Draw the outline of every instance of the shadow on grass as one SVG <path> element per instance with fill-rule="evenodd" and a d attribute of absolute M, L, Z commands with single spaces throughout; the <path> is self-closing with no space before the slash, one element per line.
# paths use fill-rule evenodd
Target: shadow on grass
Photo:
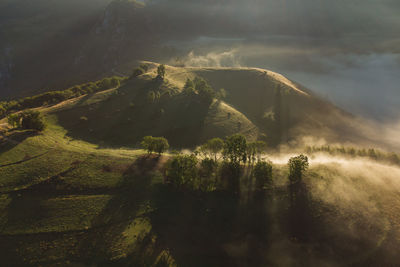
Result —
<path fill-rule="evenodd" d="M 152 196 L 153 191 L 152 180 L 154 171 L 155 171 L 161 158 L 150 156 L 144 156 L 137 159 L 124 174 L 124 177 L 113 197 L 107 204 L 105 208 L 91 222 L 92 227 L 81 241 L 79 245 L 80 256 L 76 260 L 79 262 L 83 262 L 88 264 L 109 265 L 109 264 L 118 265 L 118 262 L 111 262 L 110 259 L 112 256 L 110 250 L 116 238 L 122 235 L 122 234 L 133 221 Z"/>
<path fill-rule="evenodd" d="M 203 131 L 204 121 L 210 108 L 198 99 L 181 94 L 169 94 L 167 90 L 158 89 L 161 85 L 159 81 L 149 81 L 132 85 L 127 85 L 119 89 L 120 93 L 112 96 L 106 101 L 102 101 L 92 105 L 79 106 L 78 102 L 74 108 L 57 112 L 58 123 L 68 131 L 68 136 L 76 139 L 80 139 L 106 147 L 137 146 L 145 135 L 166 137 L 173 148 L 189 148 L 206 140 L 200 140 Z M 148 95 L 150 91 L 162 92 L 160 98 L 149 103 Z"/>
<path fill-rule="evenodd" d="M 0 154 L 6 152 L 10 150 L 25 140 L 26 139 L 40 134 L 36 131 L 27 130 L 25 131 L 13 130 L 7 137 L 3 136 L 3 140 L 1 141 L 0 142 Z"/>

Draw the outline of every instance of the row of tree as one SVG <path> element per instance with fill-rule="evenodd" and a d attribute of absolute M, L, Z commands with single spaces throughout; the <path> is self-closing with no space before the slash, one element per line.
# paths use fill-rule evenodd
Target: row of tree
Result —
<path fill-rule="evenodd" d="M 371 148 L 367 149 L 361 149 L 352 147 L 334 146 L 327 145 L 323 146 L 310 146 L 306 147 L 307 154 L 318 153 L 320 152 L 325 153 L 332 155 L 346 156 L 353 157 L 367 157 L 374 160 L 383 161 L 393 164 L 400 164 L 400 156 L 393 152 L 388 153 L 375 149 Z"/>
<path fill-rule="evenodd" d="M 255 189 L 260 190 L 271 187 L 273 183 L 272 170 L 272 163 L 261 158 L 266 149 L 266 144 L 260 141 L 254 142 L 248 142 L 244 136 L 238 134 L 229 137 L 224 140 L 218 138 L 214 138 L 208 141 L 192 154 L 187 155 L 178 153 L 169 159 L 165 167 L 165 173 L 166 181 L 179 189 L 197 189 L 208 190 L 218 188 L 231 190 L 237 192 L 240 186 L 240 180 L 246 168 L 250 171 L 250 176 L 254 178 L 255 182 Z M 307 156 L 301 155 L 300 156 L 291 158 L 288 163 L 289 171 L 289 190 L 291 198 L 294 200 L 301 190 L 303 174 L 307 169 L 309 165 Z M 142 140 L 142 145 L 149 153 L 156 152 L 160 155 L 168 149 L 168 142 L 165 138 L 147 136 Z"/>
<path fill-rule="evenodd" d="M 207 81 L 202 78 L 196 76 L 193 80 L 189 79 L 187 79 L 182 92 L 188 96 L 198 96 L 201 102 L 207 104 L 205 105 L 210 105 L 212 102 L 214 98 L 221 99 L 225 98 L 227 94 L 224 88 L 217 91 L 210 85 L 209 85 Z"/>
<path fill-rule="evenodd" d="M 256 160 L 260 161 L 262 155 L 265 151 L 267 147 L 266 143 L 262 141 L 248 142 L 244 136 L 240 134 L 235 134 L 223 140 L 219 138 L 214 138 L 208 141 L 198 149 L 195 153 L 200 154 L 205 157 L 209 157 L 213 156 L 215 162 L 220 157 L 231 162 L 238 163 L 245 163 L 252 164 L 256 162 Z"/>
<path fill-rule="evenodd" d="M 77 97 L 83 95 L 118 87 L 120 86 L 121 82 L 125 81 L 126 77 L 119 77 L 115 76 L 113 77 L 105 78 L 99 81 L 86 83 L 79 85 L 74 86 L 65 90 L 47 92 L 45 93 L 33 96 L 7 102 L 0 102 L 0 116 L 4 117 L 5 116 L 10 113 L 30 108 L 35 108 L 50 104 L 56 104 L 69 99 Z"/>

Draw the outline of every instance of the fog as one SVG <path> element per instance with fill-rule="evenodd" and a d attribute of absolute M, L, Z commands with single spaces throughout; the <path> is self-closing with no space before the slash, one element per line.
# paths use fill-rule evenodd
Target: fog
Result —
<path fill-rule="evenodd" d="M 313 199 L 331 207 L 335 210 L 336 216 L 342 219 L 337 220 L 332 218 L 335 222 L 328 221 L 332 230 L 356 239 L 365 239 L 369 242 L 374 243 L 379 247 L 383 242 L 391 238 L 396 239 L 400 238 L 400 226 L 397 219 L 400 212 L 399 206 L 400 200 L 399 194 L 400 192 L 400 167 L 397 165 L 391 165 L 364 158 L 353 158 L 334 156 L 322 153 L 315 153 L 310 156 L 310 169 L 306 172 L 304 180 L 307 184 L 311 195 Z M 290 157 L 296 154 L 282 154 L 270 157 L 274 164 L 279 165 L 286 164 Z M 396 251 L 397 247 L 387 247 L 387 249 Z"/>

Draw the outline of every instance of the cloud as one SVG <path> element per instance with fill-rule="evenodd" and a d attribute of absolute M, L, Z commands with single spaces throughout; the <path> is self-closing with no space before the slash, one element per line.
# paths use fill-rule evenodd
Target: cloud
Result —
<path fill-rule="evenodd" d="M 239 67 L 241 66 L 240 62 L 240 58 L 237 50 L 229 50 L 231 51 L 215 52 L 209 52 L 204 55 L 197 55 L 192 50 L 185 59 L 185 65 L 189 67 Z"/>

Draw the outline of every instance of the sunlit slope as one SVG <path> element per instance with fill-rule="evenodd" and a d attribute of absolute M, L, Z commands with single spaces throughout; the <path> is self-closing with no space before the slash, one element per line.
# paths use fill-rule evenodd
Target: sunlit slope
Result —
<path fill-rule="evenodd" d="M 285 164 L 290 156 L 281 161 L 271 158 L 275 163 L 273 169 L 274 186 L 261 201 L 255 194 L 252 181 L 245 176 L 241 181 L 240 196 L 214 192 L 184 194 L 170 191 L 163 183 L 162 168 L 166 158 L 140 158 L 144 150 L 103 148 L 108 144 L 128 142 L 117 138 L 131 138 L 135 133 L 135 128 L 121 128 L 121 121 L 127 118 L 138 118 L 152 112 L 151 104 L 144 102 L 142 112 L 128 113 L 138 106 L 131 101 L 147 95 L 148 84 L 155 84 L 153 74 L 148 74 L 120 88 L 72 99 L 54 106 L 39 108 L 44 114 L 48 127 L 42 134 L 26 131 L 8 131 L 1 138 L 0 153 L 0 256 L 5 265 L 33 265 L 52 266 L 85 265 L 156 266 L 165 255 L 169 266 L 223 266 L 251 261 L 248 266 L 264 265 L 289 266 L 364 266 L 370 264 L 377 266 L 392 266 L 400 260 L 397 251 L 400 236 L 399 215 L 399 168 L 364 159 L 311 158 L 311 167 L 304 177 L 309 196 L 306 220 L 302 233 L 307 241 L 299 241 L 292 237 L 287 226 L 288 222 L 299 222 L 298 218 L 291 220 L 288 213 L 289 202 L 287 192 L 288 170 Z M 215 102 L 206 110 L 194 110 L 204 115 L 204 125 L 215 125 L 201 128 L 200 134 L 204 137 L 231 134 L 224 129 L 254 134 L 257 128 L 244 113 L 237 112 L 228 102 Z M 161 87 L 179 92 L 186 75 L 181 72 L 174 77 L 168 76 L 168 84 Z M 187 99 L 178 97 L 170 104 L 179 107 L 187 105 Z M 168 123 L 174 124 L 172 118 L 159 129 L 161 135 Z M 195 133 L 186 131 L 178 137 L 190 136 Z M 193 116 L 193 107 L 183 110 Z M 142 124 L 148 123 L 149 117 L 144 117 Z M 114 138 L 113 132 L 122 132 Z M 172 114 L 184 113 L 179 109 Z M 242 124 L 239 131 L 237 121 Z M 106 140 L 101 143 L 94 140 Z M 5 119 L 0 124 L 4 127 Z"/>
<path fill-rule="evenodd" d="M 227 92 L 227 97 L 223 100 L 242 113 L 265 134 L 270 137 L 268 141 L 276 144 L 282 142 L 292 141 L 308 135 L 318 136 L 332 142 L 344 141 L 363 144 L 371 141 L 362 133 L 363 122 L 317 96 L 307 89 L 280 74 L 267 70 L 255 68 L 171 68 L 169 74 L 171 78 L 182 82 L 186 77 L 199 76 L 205 78 L 215 89 L 224 88 Z"/>
<path fill-rule="evenodd" d="M 247 68 L 189 68 L 166 66 L 166 77 L 163 81 L 156 78 L 157 63 L 146 62 L 150 67 L 149 72 L 129 81 L 119 89 L 101 95 L 90 95 L 65 109 L 55 112 L 61 125 L 66 128 L 70 136 L 103 145 L 122 146 L 138 146 L 143 136 L 149 135 L 166 137 L 174 147 L 179 148 L 197 146 L 212 137 L 223 137 L 237 133 L 243 133 L 249 140 L 262 139 L 273 145 L 298 140 L 305 136 L 317 136 L 332 142 L 344 141 L 360 144 L 368 143 L 368 139 L 361 129 L 361 123 L 355 118 L 326 101 L 322 100 L 307 90 L 279 74 L 267 70 Z M 197 102 L 181 92 L 187 78 L 203 77 L 217 90 L 224 88 L 228 95 L 221 100 L 215 100 L 209 107 Z M 155 100 L 149 101 L 148 96 L 151 91 L 158 95 Z"/>
<path fill-rule="evenodd" d="M 115 259 L 136 251 L 135 244 L 143 239 L 149 232 L 151 227 L 145 214 L 148 208 L 146 204 L 152 191 L 153 184 L 161 183 L 162 179 L 153 172 L 150 178 L 149 173 L 158 170 L 158 161 L 150 161 L 145 164 L 140 164 L 137 159 L 144 152 L 139 150 L 101 149 L 96 145 L 68 137 L 64 128 L 58 125 L 56 116 L 45 113 L 47 109 L 65 108 L 79 99 L 58 106 L 43 109 L 48 128 L 41 134 L 28 131 L 8 131 L 2 133 L 0 140 L 0 253 L 3 266 L 40 265 L 50 266 L 56 263 L 65 266 L 77 261 L 83 263 L 89 258 L 93 260 L 99 252 L 108 255 L 99 261 Z M 108 236 L 99 243 L 98 236 Z"/>
<path fill-rule="evenodd" d="M 81 98 L 79 101 L 73 101 L 62 108 L 48 111 L 57 116 L 61 125 L 66 129 L 71 137 L 88 141 L 102 145 L 106 145 L 130 147 L 137 147 L 144 136 L 149 135 L 166 137 L 174 148 L 194 147 L 213 137 L 225 137 L 237 133 L 242 133 L 250 140 L 256 140 L 260 132 L 254 123 L 238 110 L 223 101 L 216 100 L 209 106 L 203 104 L 181 92 L 187 77 L 195 77 L 190 72 L 180 78 L 179 73 L 185 70 L 173 68 L 167 68 L 167 78 L 163 81 L 157 80 L 154 70 L 131 80 L 119 89 Z M 152 91 L 160 96 L 155 101 L 149 101 L 148 94 Z"/>

